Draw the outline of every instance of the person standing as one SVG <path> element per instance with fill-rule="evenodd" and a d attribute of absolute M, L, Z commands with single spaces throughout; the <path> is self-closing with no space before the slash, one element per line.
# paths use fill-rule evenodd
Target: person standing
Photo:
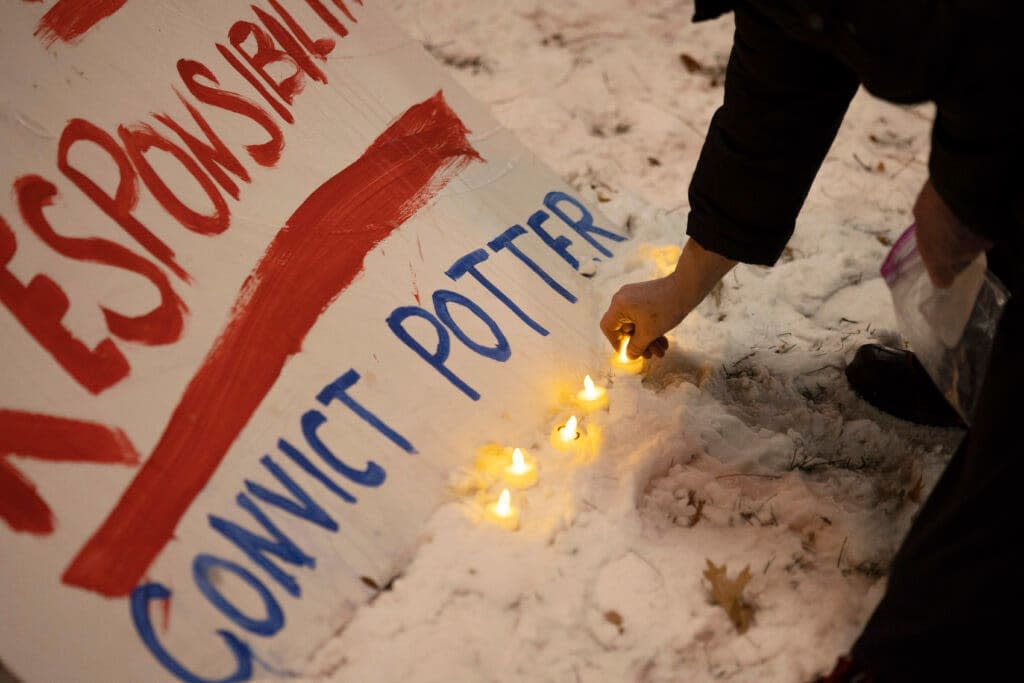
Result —
<path fill-rule="evenodd" d="M 1017 395 L 1024 383 L 1024 320 L 1017 294 L 1024 269 L 1024 96 L 1024 60 L 1014 40 L 1022 29 L 1020 4 L 1003 0 L 915 0 L 908 2 L 809 0 L 697 0 L 694 21 L 709 20 L 733 10 L 735 21 L 734 43 L 727 69 L 723 104 L 714 115 L 690 185 L 687 240 L 674 272 L 663 278 L 626 285 L 613 296 L 599 326 L 614 348 L 626 333 L 631 336 L 627 351 L 634 356 L 662 356 L 669 345 L 664 335 L 686 317 L 737 262 L 773 266 L 791 236 L 801 207 L 858 86 L 893 103 L 935 102 L 927 177 L 913 207 L 919 250 L 932 282 L 944 288 L 982 251 L 1010 293 L 996 336 L 970 428 L 917 516 L 893 560 L 884 595 L 856 642 L 823 682 L 983 680 L 1019 668 L 1015 661 L 1016 628 L 1003 626 L 1004 619 L 1016 620 L 1024 601 L 1011 558 L 1024 530 L 1023 513 L 1014 507 L 1023 454 L 1015 424 L 1024 416 Z M 858 362 L 880 366 L 848 377 L 862 396 L 900 396 L 902 400 L 876 403 L 902 417 L 913 417 L 915 400 L 926 406 L 928 393 L 938 393 L 927 377 L 897 352 L 859 355 Z"/>

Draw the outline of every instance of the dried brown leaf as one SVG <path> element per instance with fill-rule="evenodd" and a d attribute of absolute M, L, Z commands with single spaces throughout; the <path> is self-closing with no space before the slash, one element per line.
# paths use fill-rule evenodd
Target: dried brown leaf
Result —
<path fill-rule="evenodd" d="M 703 499 L 698 499 L 694 505 L 695 511 L 689 518 L 688 522 L 688 526 L 691 527 L 695 526 L 702 518 L 705 518 L 703 514 L 703 509 L 705 502 Z"/>
<path fill-rule="evenodd" d="M 615 626 L 620 634 L 624 632 L 623 619 L 621 615 L 616 610 L 610 610 L 605 612 L 603 616 L 606 621 Z"/>
<path fill-rule="evenodd" d="M 680 60 L 689 74 L 701 71 L 704 67 L 699 61 L 688 54 L 684 53 L 680 53 Z"/>
<path fill-rule="evenodd" d="M 739 633 L 745 633 L 749 628 L 753 614 L 753 608 L 744 598 L 742 594 L 744 589 L 752 577 L 749 570 L 749 565 L 744 568 L 735 579 L 729 579 L 727 575 L 727 567 L 724 563 L 721 567 L 716 566 L 710 559 L 705 559 L 708 565 L 703 574 L 711 584 L 712 601 L 724 609 L 736 627 Z"/>
<path fill-rule="evenodd" d="M 688 494 L 688 505 L 694 508 L 695 512 L 691 514 L 688 520 L 688 527 L 693 527 L 703 518 L 705 518 L 703 514 L 703 508 L 705 504 L 705 500 L 696 498 L 695 491 L 690 490 Z"/>

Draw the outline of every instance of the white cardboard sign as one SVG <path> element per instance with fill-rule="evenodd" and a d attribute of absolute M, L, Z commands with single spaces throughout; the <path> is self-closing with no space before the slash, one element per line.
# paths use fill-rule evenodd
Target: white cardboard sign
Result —
<path fill-rule="evenodd" d="M 622 237 L 502 129 L 369 0 L 103 1 L 6 4 L 0 30 L 3 82 L 3 182 L 10 190 L 0 209 L 0 586 L 0 659 L 26 681 L 239 681 L 300 671 L 306 658 L 407 562 L 423 520 L 444 500 L 447 475 L 509 419 L 536 420 L 553 387 L 597 352 L 596 307 L 580 264 L 612 257 Z"/>

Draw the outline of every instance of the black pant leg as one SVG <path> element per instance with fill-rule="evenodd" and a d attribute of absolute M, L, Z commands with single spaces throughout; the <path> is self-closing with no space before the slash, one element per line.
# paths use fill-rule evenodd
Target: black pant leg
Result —
<path fill-rule="evenodd" d="M 883 681 L 985 680 L 997 671 L 1020 672 L 1020 623 L 1024 602 L 1024 581 L 1011 559 L 1024 537 L 1024 517 L 1022 428 L 1024 424 L 1024 324 L 1019 297 L 1013 297 L 1007 305 L 998 330 L 973 425 L 917 517 L 893 561 L 886 592 L 853 648 L 853 660 Z"/>

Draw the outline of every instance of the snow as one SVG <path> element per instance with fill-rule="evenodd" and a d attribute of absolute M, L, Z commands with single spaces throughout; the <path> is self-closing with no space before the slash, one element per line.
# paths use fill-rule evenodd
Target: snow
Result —
<path fill-rule="evenodd" d="M 863 342 L 901 343 L 888 290 L 877 272 L 889 246 L 911 220 L 909 210 L 926 173 L 931 108 L 893 106 L 860 92 L 813 187 L 787 251 L 776 268 L 740 266 L 672 333 L 670 352 L 639 377 L 594 372 L 609 389 L 610 409 L 588 419 L 600 432 L 600 450 L 589 458 L 556 453 L 532 425 L 522 425 L 526 448 L 540 460 L 540 483 L 516 497 L 524 512 L 520 530 L 512 534 L 482 520 L 481 494 L 465 473 L 452 473 L 458 493 L 426 523 L 422 545 L 407 570 L 318 651 L 303 674 L 308 681 L 809 681 L 849 648 L 884 590 L 886 566 L 961 435 L 958 431 L 918 427 L 881 414 L 855 396 L 846 385 L 842 369 Z M 605 300 L 622 284 L 658 276 L 685 239 L 686 189 L 711 116 L 722 98 L 722 72 L 731 44 L 732 18 L 692 25 L 692 3 L 684 1 L 575 0 L 560 3 L 391 0 L 384 3 L 401 24 L 538 156 L 633 237 L 593 278 Z M 750 630 L 740 635 L 722 608 L 711 603 L 706 561 L 727 565 L 730 578 L 748 566 L 753 577 L 744 594 L 755 609 Z"/>

